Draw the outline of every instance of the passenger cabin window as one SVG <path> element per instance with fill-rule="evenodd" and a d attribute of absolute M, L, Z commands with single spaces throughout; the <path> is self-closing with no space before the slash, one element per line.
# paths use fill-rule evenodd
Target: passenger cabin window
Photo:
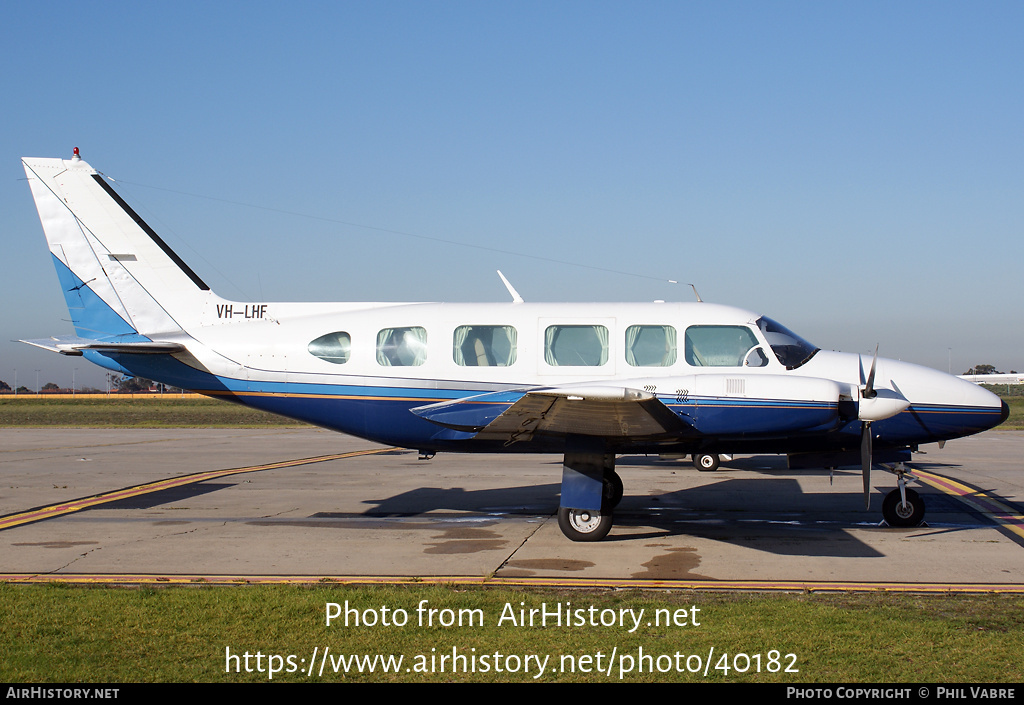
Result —
<path fill-rule="evenodd" d="M 744 326 L 727 326 L 708 325 L 704 326 L 691 326 L 685 330 L 684 354 L 687 363 L 693 366 L 722 367 L 742 367 L 749 351 L 758 345 L 758 340 L 751 330 Z"/>
<path fill-rule="evenodd" d="M 453 339 L 453 357 L 456 364 L 461 366 L 498 367 L 510 366 L 515 362 L 517 351 L 517 330 L 510 326 L 494 326 L 468 325 L 455 328 Z"/>
<path fill-rule="evenodd" d="M 607 327 L 599 325 L 555 325 L 547 328 L 545 334 L 545 362 L 552 366 L 602 366 L 608 361 L 609 337 Z"/>
<path fill-rule="evenodd" d="M 675 327 L 664 325 L 635 325 L 627 328 L 625 338 L 626 361 L 630 366 L 651 367 L 665 367 L 673 365 L 677 358 L 677 335 Z"/>
<path fill-rule="evenodd" d="M 334 332 L 322 336 L 310 342 L 307 348 L 311 355 L 334 364 L 343 364 L 348 361 L 351 353 L 351 336 L 346 332 Z"/>
<path fill-rule="evenodd" d="M 376 354 L 377 362 L 383 366 L 418 366 L 424 364 L 427 354 L 427 337 L 426 330 L 421 327 L 403 327 L 401 328 L 389 328 L 379 331 L 377 338 Z"/>

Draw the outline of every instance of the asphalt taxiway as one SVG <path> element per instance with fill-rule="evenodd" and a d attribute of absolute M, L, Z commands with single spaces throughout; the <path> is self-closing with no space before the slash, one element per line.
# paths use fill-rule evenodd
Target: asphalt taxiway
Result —
<path fill-rule="evenodd" d="M 756 584 L 974 586 L 1024 590 L 1024 432 L 996 431 L 934 447 L 915 457 L 927 506 L 926 526 L 902 530 L 879 525 L 882 496 L 896 485 L 893 476 L 877 469 L 872 476 L 872 509 L 864 511 L 860 471 L 789 471 L 777 456 L 738 457 L 714 473 L 698 473 L 690 463 L 645 456 L 622 456 L 617 464 L 626 488 L 609 538 L 594 544 L 571 543 L 561 535 L 556 522 L 561 468 L 559 456 L 440 454 L 431 460 L 419 460 L 415 451 L 384 448 L 355 438 L 311 428 L 252 430 L 224 429 L 121 430 L 69 429 L 0 429 L 0 579 L 26 579 L 32 576 L 297 576 L 549 581 L 564 584 L 609 581 L 644 584 Z"/>

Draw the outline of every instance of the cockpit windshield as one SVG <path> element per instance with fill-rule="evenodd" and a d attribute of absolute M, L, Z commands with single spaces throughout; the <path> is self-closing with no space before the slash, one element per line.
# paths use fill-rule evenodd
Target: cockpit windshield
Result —
<path fill-rule="evenodd" d="M 768 317 L 761 317 L 757 322 L 757 326 L 761 330 L 779 361 L 788 369 L 795 369 L 807 362 L 820 349 Z"/>

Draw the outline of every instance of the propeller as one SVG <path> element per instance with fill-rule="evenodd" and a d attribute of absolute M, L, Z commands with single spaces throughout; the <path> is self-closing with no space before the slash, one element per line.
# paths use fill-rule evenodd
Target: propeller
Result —
<path fill-rule="evenodd" d="M 870 507 L 870 472 L 873 461 L 873 444 L 872 423 L 893 417 L 910 407 L 910 402 L 891 379 L 889 383 L 894 389 L 875 390 L 875 379 L 878 356 L 878 345 L 864 386 L 860 391 L 860 398 L 858 406 L 858 417 L 861 422 L 861 458 L 866 510 Z M 860 372 L 863 376 L 863 367 Z"/>
<path fill-rule="evenodd" d="M 861 445 L 860 443 L 863 482 L 863 489 L 865 501 L 865 509 L 870 509 L 870 475 L 873 451 L 872 447 L 871 420 L 862 419 L 861 426 Z M 861 399 L 873 399 L 877 396 L 877 392 L 874 388 L 874 382 L 877 359 L 878 347 L 876 343 L 876 348 L 866 384 L 861 393 Z"/>

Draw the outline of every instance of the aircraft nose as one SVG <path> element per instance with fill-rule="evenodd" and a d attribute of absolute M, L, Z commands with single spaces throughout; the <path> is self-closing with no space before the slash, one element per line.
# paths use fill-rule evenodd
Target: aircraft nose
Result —
<path fill-rule="evenodd" d="M 982 432 L 995 427 L 1004 422 L 1008 416 L 1009 407 L 1002 399 L 990 391 L 970 381 L 961 379 L 943 372 L 905 362 L 884 360 L 879 359 L 876 386 L 881 389 L 890 386 L 912 402 L 910 409 L 914 422 L 926 428 L 930 437 L 950 439 Z"/>
<path fill-rule="evenodd" d="M 957 380 L 960 384 L 960 389 L 963 395 L 960 402 L 966 407 L 972 407 L 976 412 L 973 432 L 978 432 L 990 429 L 1000 425 L 1008 418 L 1010 410 L 1008 403 L 1000 398 L 995 394 L 972 382 L 965 380 Z"/>

